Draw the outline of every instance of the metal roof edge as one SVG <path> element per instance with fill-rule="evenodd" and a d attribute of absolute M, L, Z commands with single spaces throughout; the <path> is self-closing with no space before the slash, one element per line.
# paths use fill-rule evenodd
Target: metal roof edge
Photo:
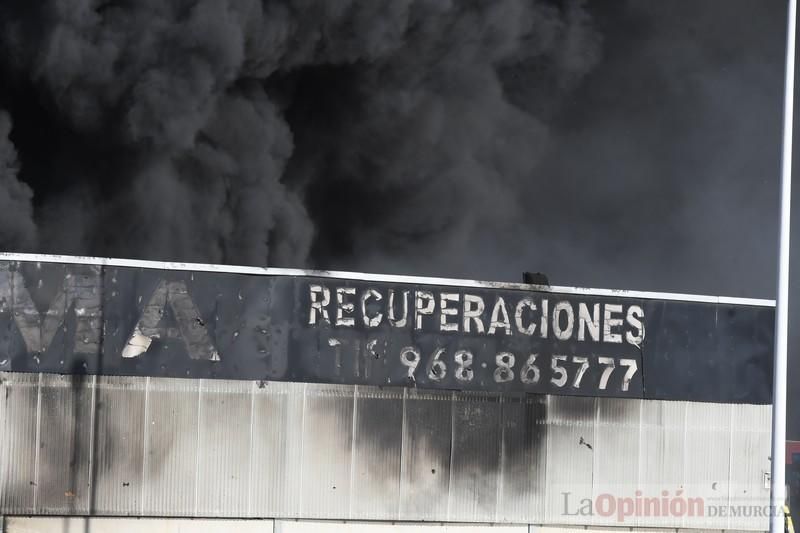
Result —
<path fill-rule="evenodd" d="M 41 254 L 0 252 L 0 260 L 66 264 L 87 264 L 91 265 L 170 270 L 273 276 L 303 276 L 381 282 L 394 282 L 425 285 L 443 285 L 457 287 L 526 290 L 566 294 L 600 296 L 608 296 L 637 299 L 652 299 L 765 307 L 775 307 L 775 300 L 662 292 L 578 287 L 533 285 L 522 283 L 487 281 L 433 277 L 428 277 L 335 271 L 211 264 L 112 258 Z"/>

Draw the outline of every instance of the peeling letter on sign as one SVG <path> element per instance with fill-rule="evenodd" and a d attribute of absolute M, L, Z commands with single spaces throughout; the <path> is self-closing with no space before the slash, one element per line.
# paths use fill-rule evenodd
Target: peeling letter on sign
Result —
<path fill-rule="evenodd" d="M 10 311 L 29 352 L 42 353 L 46 351 L 52 342 L 58 330 L 63 327 L 68 313 L 73 309 L 76 317 L 76 327 L 74 343 L 74 352 L 80 354 L 96 354 L 99 350 L 102 327 L 100 267 L 94 266 L 84 267 L 80 273 L 67 273 L 50 306 L 41 314 L 37 308 L 26 285 L 22 274 L 17 268 L 11 269 L 11 263 L 1 263 L 0 268 L 0 312 L 5 313 Z"/>
<path fill-rule="evenodd" d="M 141 316 L 122 353 L 122 358 L 131 358 L 138 357 L 149 349 L 153 339 L 177 339 L 183 342 L 191 359 L 219 361 L 219 354 L 210 338 L 204 322 L 183 281 L 167 281 L 161 280 L 144 308 Z M 176 317 L 177 327 L 167 327 L 160 324 L 167 304 Z"/>

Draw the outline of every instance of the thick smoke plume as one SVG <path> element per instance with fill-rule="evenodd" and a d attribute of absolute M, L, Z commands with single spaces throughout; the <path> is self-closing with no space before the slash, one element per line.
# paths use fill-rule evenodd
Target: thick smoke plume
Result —
<path fill-rule="evenodd" d="M 568 89 L 590 69 L 598 57 L 599 40 L 581 3 L 510 0 L 250 1 L 197 0 L 116 2 L 81 0 L 49 0 L 40 2 L 6 2 L 0 13 L 3 97 L 19 122 L 35 114 L 38 124 L 11 134 L 22 150 L 22 178 L 33 187 L 35 211 L 14 175 L 3 176 L 5 216 L 18 222 L 5 228 L 4 244 L 23 249 L 167 259 L 298 266 L 354 257 L 390 258 L 398 254 L 427 255 L 430 261 L 462 246 L 478 232 L 501 232 L 526 206 L 516 195 L 520 182 L 531 179 L 549 136 L 544 112 L 528 99 L 523 85 L 535 80 L 538 88 Z"/>
<path fill-rule="evenodd" d="M 554 283 L 764 297 L 774 295 L 777 188 L 785 12 L 783 3 L 742 0 L 584 2 L 580 0 L 6 0 L 0 3 L 0 111 L 0 180 L 0 248 L 11 250 L 357 270 L 515 280 L 526 270 L 546 272 Z M 800 435 L 798 412 L 790 433 Z"/>
<path fill-rule="evenodd" d="M 31 247 L 34 243 L 36 229 L 33 220 L 32 206 L 31 202 L 32 192 L 29 187 L 18 179 L 19 165 L 15 149 L 9 138 L 11 126 L 10 116 L 0 109 L 0 247 L 7 250 Z"/>

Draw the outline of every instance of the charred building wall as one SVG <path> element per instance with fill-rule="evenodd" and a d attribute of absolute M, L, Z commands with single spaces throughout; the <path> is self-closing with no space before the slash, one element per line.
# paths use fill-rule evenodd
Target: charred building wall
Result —
<path fill-rule="evenodd" d="M 763 516 L 721 516 L 711 508 L 766 507 L 768 496 L 763 474 L 769 470 L 769 406 L 626 399 L 507 395 L 315 384 L 129 377 L 64 376 L 5 373 L 0 386 L 0 510 L 1 514 L 110 515 L 203 517 L 264 517 L 559 524 L 591 524 L 764 530 L 768 524 Z M 639 496 L 702 501 L 704 514 L 671 513 L 628 515 L 585 513 L 585 500 L 601 505 L 635 498 Z"/>
<path fill-rule="evenodd" d="M 107 259 L 5 254 L 0 265 L 0 515 L 271 518 L 641 526 L 765 530 L 768 493 L 763 480 L 769 469 L 770 365 L 773 301 L 343 273 L 159 263 Z"/>

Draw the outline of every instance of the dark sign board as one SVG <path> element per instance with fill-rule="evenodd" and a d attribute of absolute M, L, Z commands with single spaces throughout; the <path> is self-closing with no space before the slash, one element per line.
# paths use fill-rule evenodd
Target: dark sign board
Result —
<path fill-rule="evenodd" d="M 169 264 L 135 261 L 6 254 L 0 257 L 0 371 L 293 381 L 465 390 L 749 403 L 770 403 L 771 391 L 774 303 L 767 301 L 473 282 L 469 281 L 203 265 Z"/>

